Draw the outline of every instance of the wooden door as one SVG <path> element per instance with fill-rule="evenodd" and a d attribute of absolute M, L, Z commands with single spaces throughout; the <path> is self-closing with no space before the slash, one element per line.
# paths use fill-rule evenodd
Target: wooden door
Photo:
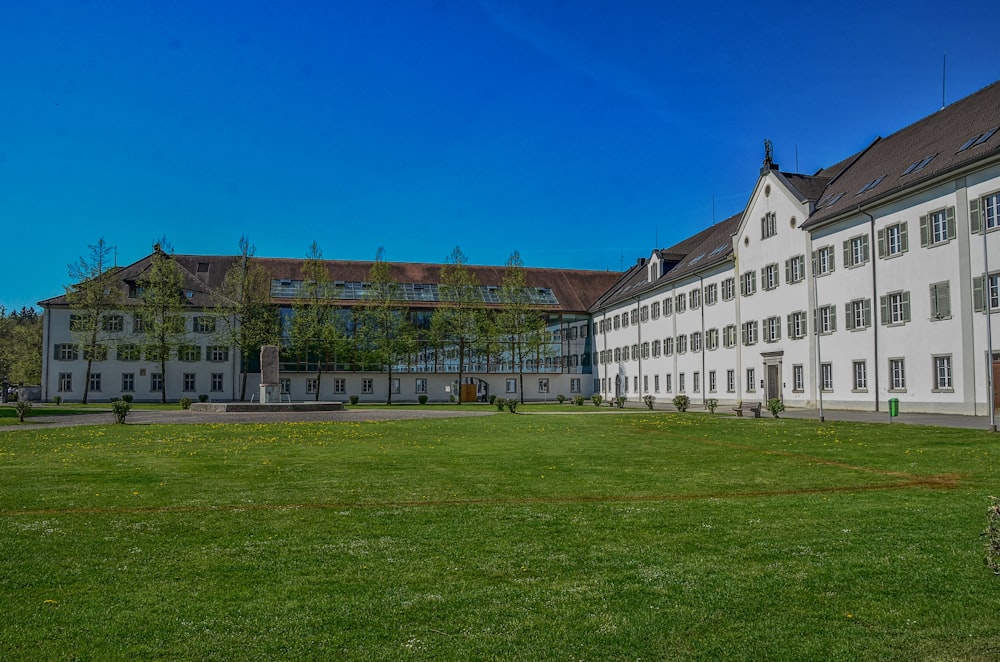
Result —
<path fill-rule="evenodd" d="M 474 384 L 460 384 L 460 398 L 462 402 L 475 402 L 477 399 L 477 385 L 473 383 Z"/>
<path fill-rule="evenodd" d="M 781 389 L 780 388 L 780 380 L 779 365 L 775 364 L 766 366 L 767 374 L 767 383 L 766 387 L 767 399 L 776 398 L 780 398 Z"/>

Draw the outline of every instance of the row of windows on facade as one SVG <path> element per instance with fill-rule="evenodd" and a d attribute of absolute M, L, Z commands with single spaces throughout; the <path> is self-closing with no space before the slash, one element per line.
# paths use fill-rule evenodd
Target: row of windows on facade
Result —
<path fill-rule="evenodd" d="M 348 385 L 346 378 L 333 378 L 333 393 L 338 395 L 347 394 Z M 428 394 L 428 378 L 416 378 L 414 382 L 414 393 L 419 394 Z M 374 394 L 374 378 L 361 378 L 361 394 Z M 518 378 L 506 378 L 505 383 L 505 393 L 518 393 Z M 280 393 L 285 396 L 291 393 L 292 378 L 280 378 Z M 319 388 L 319 381 L 315 378 L 306 378 L 306 393 L 315 394 Z M 548 378 L 538 378 L 537 383 L 539 393 L 550 393 L 550 382 Z M 582 393 L 580 378 L 570 378 L 570 393 Z M 401 393 L 401 378 L 392 378 L 390 382 L 391 393 L 396 394 Z"/>
<path fill-rule="evenodd" d="M 216 318 L 211 316 L 195 316 L 191 318 L 191 325 L 189 330 L 185 317 L 178 317 L 172 318 L 172 323 L 177 332 L 216 333 Z M 125 332 L 125 315 L 118 313 L 104 315 L 101 320 L 101 327 L 103 331 L 110 333 Z M 146 326 L 141 315 L 135 312 L 132 316 L 132 333 L 141 333 L 145 331 Z M 84 326 L 84 316 L 79 314 L 70 314 L 69 325 L 70 330 L 81 330 Z"/>
<path fill-rule="evenodd" d="M 940 391 L 953 391 L 952 355 L 931 356 L 933 390 Z M 907 390 L 905 358 L 890 358 L 887 366 L 890 379 L 890 391 L 901 392 Z M 868 386 L 867 360 L 854 360 L 852 364 L 852 391 L 867 392 Z M 629 393 L 629 380 L 626 375 L 612 378 L 601 378 L 597 384 L 606 393 L 614 387 L 625 394 Z M 820 363 L 820 386 L 823 391 L 834 391 L 833 363 Z M 805 392 L 805 372 L 803 364 L 793 364 L 792 369 L 792 392 Z M 655 373 L 652 377 L 652 390 L 650 390 L 650 375 L 642 375 L 642 393 L 661 393 L 661 375 Z M 756 368 L 747 368 L 744 393 L 757 393 Z M 736 374 L 734 369 L 727 369 L 726 374 L 726 393 L 736 393 Z M 711 369 L 708 373 L 708 393 L 717 393 L 717 372 Z M 663 377 L 663 393 L 673 393 L 673 373 L 665 373 Z M 677 373 L 677 393 L 687 393 L 686 373 Z M 694 371 L 692 375 L 692 392 L 701 393 L 701 371 Z M 639 375 L 632 375 L 632 392 L 639 393 Z"/>
<path fill-rule="evenodd" d="M 137 389 L 136 373 L 132 372 L 121 373 L 120 392 L 125 393 L 134 393 Z M 70 394 L 73 390 L 73 373 L 63 372 L 58 374 L 58 392 Z M 162 392 L 164 388 L 164 381 L 162 373 L 153 372 L 148 377 L 147 385 L 149 392 Z M 197 373 L 182 373 L 182 391 L 187 392 L 197 392 Z M 98 372 L 91 372 L 89 379 L 89 392 L 102 392 L 104 384 L 103 374 Z M 210 373 L 210 392 L 224 392 L 224 373 Z"/>
<path fill-rule="evenodd" d="M 177 360 L 188 362 L 201 361 L 204 354 L 205 359 L 212 362 L 227 362 L 229 357 L 229 348 L 224 346 L 210 346 L 203 348 L 199 345 L 185 344 L 178 347 L 176 351 Z M 54 344 L 53 359 L 61 361 L 79 360 L 81 353 L 85 360 L 105 361 L 110 355 L 109 348 L 105 345 L 100 344 L 95 347 L 92 357 L 86 347 L 82 353 L 76 344 Z M 159 361 L 161 357 L 160 347 L 148 346 L 144 347 L 137 344 L 125 344 L 115 346 L 115 358 L 119 361 L 138 361 L 144 358 L 148 361 Z M 170 359 L 169 353 L 165 358 Z"/>
<path fill-rule="evenodd" d="M 720 290 L 722 301 L 729 301 L 735 297 L 735 277 L 730 277 L 717 284 L 711 284 L 674 295 L 641 307 L 596 322 L 596 331 L 603 333 L 654 319 L 700 308 L 704 299 L 704 305 L 714 305 L 718 300 Z M 920 217 L 919 224 L 922 247 L 935 247 L 949 242 L 956 237 L 955 207 L 948 207 Z M 995 193 L 970 202 L 970 226 L 973 233 L 1000 228 L 1000 193 Z M 884 259 L 897 257 L 908 251 L 908 222 L 901 221 L 877 230 L 878 256 Z M 844 241 L 842 245 L 843 261 L 846 268 L 855 268 L 867 264 L 870 258 L 869 235 L 861 234 Z M 813 251 L 811 257 L 812 273 L 817 276 L 828 275 L 836 270 L 835 246 L 824 246 Z M 785 283 L 790 284 L 801 283 L 805 278 L 805 254 L 785 259 L 784 265 Z M 780 286 L 781 264 L 771 263 L 759 269 L 762 290 L 774 290 Z M 757 269 L 740 274 L 740 294 L 748 298 L 757 292 Z"/>

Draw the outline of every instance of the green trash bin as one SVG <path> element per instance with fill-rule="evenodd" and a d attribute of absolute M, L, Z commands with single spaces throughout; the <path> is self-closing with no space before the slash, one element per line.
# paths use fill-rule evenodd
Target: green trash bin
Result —
<path fill-rule="evenodd" d="M 889 411 L 890 417 L 897 417 L 899 412 L 899 398 L 892 398 L 888 400 L 889 404 Z"/>

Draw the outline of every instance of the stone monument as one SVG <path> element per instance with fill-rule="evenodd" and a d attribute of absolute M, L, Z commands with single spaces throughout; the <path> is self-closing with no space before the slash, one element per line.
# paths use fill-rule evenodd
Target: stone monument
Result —
<path fill-rule="evenodd" d="M 279 353 L 277 345 L 263 345 L 260 351 L 261 380 L 260 387 L 260 402 L 264 404 L 280 403 L 279 364 Z"/>

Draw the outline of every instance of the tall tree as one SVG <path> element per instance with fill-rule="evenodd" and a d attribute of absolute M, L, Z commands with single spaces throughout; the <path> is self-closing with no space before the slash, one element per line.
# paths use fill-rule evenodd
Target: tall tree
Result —
<path fill-rule="evenodd" d="M 8 314 L 4 306 L 0 305 L 0 378 L 6 377 L 12 383 L 37 384 L 41 381 L 42 345 L 42 319 L 33 308 L 24 307 L 19 311 L 13 310 Z"/>
<path fill-rule="evenodd" d="M 505 345 L 506 351 L 519 376 L 520 400 L 524 403 L 524 384 L 523 379 L 525 366 L 529 357 L 538 357 L 547 345 L 545 319 L 539 306 L 535 304 L 527 284 L 525 268 L 519 252 L 515 250 L 506 262 L 503 280 L 499 292 L 501 307 L 494 318 L 495 332 L 498 339 Z"/>
<path fill-rule="evenodd" d="M 477 275 L 468 268 L 466 256 L 457 245 L 441 268 L 439 280 L 440 305 L 435 311 L 432 321 L 432 329 L 435 337 L 441 342 L 451 346 L 457 350 L 458 362 L 459 403 L 461 403 L 461 392 L 467 355 L 480 344 L 485 323 L 485 306 Z"/>
<path fill-rule="evenodd" d="M 277 344 L 280 334 L 277 313 L 270 299 L 270 276 L 262 266 L 254 260 L 256 249 L 243 235 L 239 241 L 240 254 L 227 271 L 219 288 L 211 293 L 219 314 L 218 336 L 221 343 L 230 347 L 239 353 L 241 370 L 240 401 L 245 400 L 247 376 L 251 357 L 265 344 Z"/>
<path fill-rule="evenodd" d="M 355 309 L 357 320 L 355 331 L 355 343 L 363 348 L 367 363 L 377 365 L 388 373 L 386 405 L 392 403 L 393 366 L 401 359 L 413 351 L 415 340 L 415 330 L 410 320 L 408 306 L 402 301 L 400 284 L 392 277 L 389 263 L 384 260 L 384 247 L 379 247 L 369 274 L 369 281 L 361 303 Z"/>
<path fill-rule="evenodd" d="M 75 338 L 83 353 L 86 365 L 83 386 L 82 404 L 87 404 L 93 360 L 106 359 L 107 347 L 103 341 L 122 330 L 120 323 L 123 294 L 120 283 L 115 277 L 118 269 L 113 263 L 112 258 L 114 249 L 108 245 L 102 236 L 95 245 L 88 245 L 89 253 L 67 267 L 73 284 L 66 287 L 66 298 L 72 310 L 71 329 Z M 118 313 L 117 324 L 110 316 Z"/>
<path fill-rule="evenodd" d="M 147 356 L 159 361 L 161 384 L 161 402 L 166 403 L 167 385 L 166 363 L 170 355 L 181 343 L 185 334 L 185 322 L 184 313 L 187 308 L 187 301 L 184 295 L 184 274 L 171 254 L 164 250 L 165 242 L 156 244 L 148 269 L 136 280 L 141 291 L 137 313 L 141 320 L 141 335 Z"/>
<path fill-rule="evenodd" d="M 338 355 L 344 348 L 344 334 L 337 304 L 336 290 L 329 278 L 328 268 L 319 245 L 314 240 L 303 263 L 302 270 L 304 279 L 301 292 L 293 306 L 293 312 L 289 332 L 289 349 L 308 365 L 312 361 L 316 362 L 315 400 L 320 400 L 321 378 L 330 360 L 337 361 Z"/>

